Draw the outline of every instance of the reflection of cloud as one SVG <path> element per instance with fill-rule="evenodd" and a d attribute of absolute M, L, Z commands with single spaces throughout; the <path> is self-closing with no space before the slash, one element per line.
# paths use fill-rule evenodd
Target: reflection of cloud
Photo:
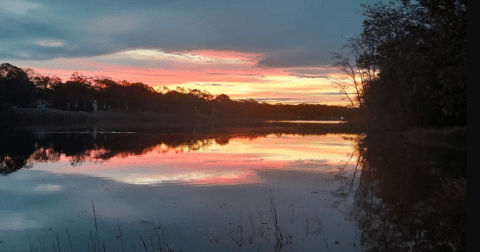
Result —
<path fill-rule="evenodd" d="M 158 145 L 140 156 L 115 157 L 106 162 L 101 166 L 95 163 L 84 163 L 81 167 L 64 166 L 54 171 L 61 173 L 77 173 L 114 180 L 125 183 L 142 185 L 172 183 L 199 185 L 246 184 L 262 183 L 258 175 L 262 170 L 291 169 L 307 172 L 329 172 L 337 166 L 345 164 L 353 150 L 351 143 L 343 138 L 351 135 L 343 135 L 332 134 L 316 136 L 305 136 L 285 135 L 280 137 L 274 134 L 252 139 L 243 136 L 229 137 L 228 144 L 213 142 L 205 148 L 201 148 L 195 151 L 165 151 L 170 147 L 163 145 Z M 36 191 L 50 192 L 60 190 L 61 186 L 52 184 L 46 184 L 35 187 Z M 62 157 L 60 162 L 67 162 L 68 158 Z"/>
<path fill-rule="evenodd" d="M 332 164 L 327 160 L 301 160 L 299 161 L 293 161 L 289 163 L 289 165 L 284 168 L 284 170 L 295 171 L 303 172 L 303 173 L 307 172 L 324 173 L 334 173 L 339 171 L 339 169 L 337 165 Z"/>
<path fill-rule="evenodd" d="M 212 174 L 197 172 L 191 172 L 189 173 L 177 173 L 173 174 L 155 175 L 146 176 L 142 175 L 133 175 L 126 177 L 120 176 L 113 179 L 115 180 L 129 184 L 141 185 L 158 184 L 170 182 L 184 182 L 197 180 L 202 179 L 213 176 Z"/>
<path fill-rule="evenodd" d="M 59 191 L 63 188 L 62 187 L 61 185 L 49 184 L 39 184 L 41 185 L 37 185 L 33 190 L 33 191 L 38 192 L 50 192 Z"/>
<path fill-rule="evenodd" d="M 8 216 L 1 219 L 0 220 L 0 230 L 22 230 L 30 228 L 35 228 L 37 225 L 35 221 L 27 220 L 24 215 L 16 214 L 11 215 L 13 216 Z"/>
<path fill-rule="evenodd" d="M 253 171 L 237 171 L 215 172 L 206 170 L 204 171 L 200 171 L 177 173 L 172 174 L 152 175 L 148 176 L 142 175 L 136 176 L 136 175 L 125 177 L 124 176 L 114 177 L 113 180 L 129 184 L 140 185 L 155 185 L 167 183 L 174 183 L 198 185 L 226 185 L 259 183 L 259 179 Z"/>

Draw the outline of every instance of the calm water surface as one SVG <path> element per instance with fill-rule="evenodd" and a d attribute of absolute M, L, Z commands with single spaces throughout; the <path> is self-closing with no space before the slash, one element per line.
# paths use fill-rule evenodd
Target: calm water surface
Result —
<path fill-rule="evenodd" d="M 0 251 L 97 251 L 154 251 L 170 249 L 186 251 L 374 251 L 389 248 L 415 248 L 419 239 L 428 245 L 437 244 L 435 230 L 431 231 L 426 223 L 414 224 L 420 234 L 397 235 L 405 231 L 401 225 L 411 228 L 417 217 L 423 220 L 428 219 L 429 210 L 392 207 L 416 194 L 413 200 L 431 205 L 420 190 L 438 194 L 437 202 L 457 199 L 465 193 L 466 205 L 466 175 L 456 172 L 444 172 L 454 184 L 436 184 L 427 180 L 437 181 L 430 171 L 439 167 L 425 167 L 425 173 L 402 168 L 405 163 L 399 159 L 389 160 L 397 171 L 385 175 L 378 160 L 395 155 L 381 152 L 389 148 L 413 163 L 430 164 L 430 155 L 421 154 L 429 160 L 420 160 L 415 156 L 419 151 L 406 144 L 366 147 L 369 142 L 365 135 L 349 134 L 305 133 L 299 134 L 242 129 L 219 133 L 152 133 L 129 131 L 125 133 L 92 130 L 72 132 L 21 132 L 5 136 L 0 181 Z M 463 220 L 462 203 L 454 200 L 459 208 L 442 210 L 447 220 L 442 229 L 451 229 L 452 233 L 440 234 L 447 247 L 456 249 L 462 247 L 461 228 L 449 226 L 448 219 L 453 219 L 456 223 Z M 432 156 L 451 157 L 447 163 L 462 166 L 466 155 L 463 151 L 442 150 Z M 413 223 L 387 224 L 406 213 Z M 440 190 L 449 191 L 453 196 L 447 196 Z M 418 177 L 424 184 L 415 182 Z"/>

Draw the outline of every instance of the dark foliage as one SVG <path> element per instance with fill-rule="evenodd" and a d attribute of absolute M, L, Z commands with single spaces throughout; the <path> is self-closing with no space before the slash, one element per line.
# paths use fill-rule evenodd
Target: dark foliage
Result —
<path fill-rule="evenodd" d="M 226 93 L 214 96 L 207 91 L 203 91 L 196 89 L 186 89 L 179 87 L 175 90 L 164 89 L 160 91 L 140 82 L 132 83 L 125 81 L 116 82 L 106 77 L 87 77 L 75 72 L 66 82 L 62 82 L 60 78 L 53 76 L 45 76 L 37 74 L 31 69 L 24 70 L 6 63 L 1 66 L 0 82 L 1 108 L 15 107 L 34 107 L 43 104 L 47 107 L 63 110 L 92 112 L 98 110 L 109 110 L 126 112 L 133 111 L 144 111 L 161 113 L 166 115 L 173 114 L 191 118 L 213 117 L 220 118 L 246 118 L 260 120 L 270 120 L 274 119 L 289 120 L 295 120 L 335 119 L 342 117 L 351 121 L 356 117 L 357 110 L 338 106 L 316 105 L 308 104 L 292 105 L 259 103 L 253 99 L 233 101 Z"/>
<path fill-rule="evenodd" d="M 7 63 L 2 63 L 0 66 L 0 109 L 9 106 L 28 106 L 32 101 L 34 93 L 35 88 L 33 84 L 29 79 L 27 73 L 23 70 L 17 67 Z"/>
<path fill-rule="evenodd" d="M 467 0 L 427 0 L 411 1 L 405 0 L 387 3 L 380 2 L 375 4 L 364 5 L 362 14 L 365 18 L 362 32 L 358 38 L 350 39 L 345 47 L 350 50 L 349 54 L 354 57 L 355 63 L 350 65 L 349 56 L 335 55 L 338 61 L 335 65 L 345 72 L 356 73 L 351 77 L 357 90 L 357 101 L 365 116 L 372 125 L 383 128 L 387 127 L 402 128 L 414 126 L 438 126 L 467 125 Z"/>
<path fill-rule="evenodd" d="M 359 187 L 356 193 L 353 214 L 358 223 L 358 227 L 362 230 L 361 245 L 369 251 L 466 251 L 467 239 L 467 151 L 454 148 L 441 148 L 423 144 L 413 144 L 405 141 L 400 135 L 380 133 L 367 135 L 358 141 L 358 147 L 362 172 L 359 179 Z"/>

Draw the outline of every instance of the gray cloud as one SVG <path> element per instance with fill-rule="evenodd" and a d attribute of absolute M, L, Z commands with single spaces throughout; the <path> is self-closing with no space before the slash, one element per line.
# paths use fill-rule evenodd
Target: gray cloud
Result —
<path fill-rule="evenodd" d="M 326 75 L 315 75 L 299 74 L 290 74 L 290 76 L 295 76 L 301 78 L 307 78 L 318 79 L 316 78 L 325 79 L 330 79 L 330 76 Z"/>
<path fill-rule="evenodd" d="M 288 72 L 292 75 L 320 75 L 329 74 L 333 72 L 339 72 L 338 70 L 329 68 L 312 68 L 305 67 L 301 68 L 294 68 L 288 69 Z"/>
<path fill-rule="evenodd" d="M 341 95 L 340 96 L 346 95 L 344 93 L 339 91 L 340 92 L 327 92 L 315 93 L 311 95 L 321 96 L 330 95 L 337 96 Z M 349 95 L 356 95 L 356 93 L 346 93 Z"/>
<path fill-rule="evenodd" d="M 224 73 L 217 73 L 211 72 L 213 73 L 205 73 L 208 75 L 227 75 Z"/>
<path fill-rule="evenodd" d="M 257 64 L 270 67 L 290 67 L 324 65 L 328 64 L 329 61 L 326 57 L 325 53 L 317 52 L 301 52 L 299 53 L 279 53 L 270 55 L 266 58 L 262 60 Z"/>
<path fill-rule="evenodd" d="M 12 13 L 7 10 L 0 10 L 0 47 L 0 57 L 9 60 L 22 59 L 41 60 L 62 57 L 84 57 L 102 55 L 135 48 L 159 49 L 169 51 L 203 49 L 232 50 L 261 53 L 267 55 L 258 65 L 271 67 L 314 66 L 327 64 L 330 60 L 328 52 L 338 50 L 344 42 L 340 35 L 350 37 L 360 31 L 360 16 L 354 14 L 360 7 L 361 0 L 315 1 L 272 0 L 258 1 L 163 1 L 131 1 L 113 2 L 105 0 L 63 1 L 44 0 L 31 2 L 35 7 L 24 13 Z M 53 43 L 35 44 L 39 40 L 59 42 L 57 44 Z"/>

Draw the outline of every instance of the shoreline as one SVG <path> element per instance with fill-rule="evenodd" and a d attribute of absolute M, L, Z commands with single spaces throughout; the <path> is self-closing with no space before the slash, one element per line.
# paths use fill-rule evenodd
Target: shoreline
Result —
<path fill-rule="evenodd" d="M 213 127 L 222 127 L 233 128 L 237 127 L 286 128 L 290 129 L 302 127 L 309 131 L 316 129 L 322 131 L 341 131 L 364 132 L 365 128 L 349 123 L 327 124 L 310 124 L 286 122 L 282 120 L 261 119 L 238 117 L 219 117 L 208 115 L 164 114 L 153 112 L 127 112 L 115 111 L 77 112 L 52 109 L 36 109 L 14 108 L 9 111 L 7 116 L 8 126 L 18 129 L 63 129 L 87 127 L 108 128 L 137 128 L 141 129 L 156 128 L 183 128 L 188 129 L 192 128 Z"/>
<path fill-rule="evenodd" d="M 159 132 L 189 134 L 216 133 L 236 131 L 241 132 L 282 132 L 296 134 L 334 133 L 399 133 L 408 143 L 462 149 L 467 149 L 467 126 L 457 126 L 441 128 L 428 127 L 422 128 L 415 127 L 403 130 L 393 129 L 371 129 L 360 123 L 349 122 L 333 124 L 309 123 L 303 123 L 300 119 L 298 124 L 289 120 L 278 120 L 235 117 L 219 117 L 208 115 L 164 114 L 153 112 L 98 111 L 94 112 L 76 112 L 53 109 L 13 108 L 2 115 L 6 118 L 3 125 L 5 129 L 15 129 L 42 132 L 49 131 L 79 131 L 88 129 L 125 131 L 134 130 L 141 132 Z"/>

